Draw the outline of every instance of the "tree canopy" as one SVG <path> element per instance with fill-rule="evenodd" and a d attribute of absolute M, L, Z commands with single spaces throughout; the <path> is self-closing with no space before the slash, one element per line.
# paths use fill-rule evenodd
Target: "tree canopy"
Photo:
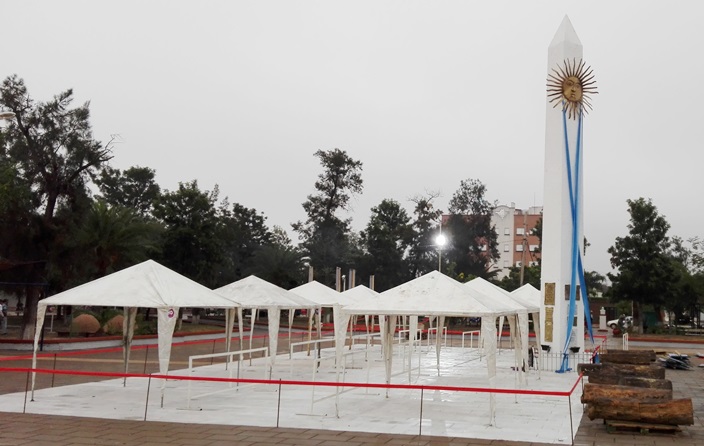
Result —
<path fill-rule="evenodd" d="M 628 225 L 629 235 L 617 237 L 614 244 L 607 250 L 611 256 L 611 264 L 618 272 L 607 274 L 612 283 L 610 292 L 614 301 L 632 301 L 638 310 L 645 304 L 660 306 L 667 303 L 671 298 L 675 283 L 673 265 L 667 254 L 671 242 L 668 233 L 670 226 L 665 217 L 659 214 L 657 209 L 650 199 L 639 198 L 635 200 L 627 200 L 630 221 Z M 637 322 L 641 313 L 636 316 Z"/>
<path fill-rule="evenodd" d="M 317 192 L 309 196 L 303 207 L 308 217 L 306 221 L 292 224 L 293 229 L 298 232 L 303 253 L 309 257 L 312 264 L 319 273 L 320 280 L 329 285 L 333 284 L 335 279 L 335 271 L 337 267 L 349 268 L 352 251 L 349 238 L 351 220 L 342 217 L 339 212 L 349 210 L 349 201 L 354 194 L 361 193 L 363 189 L 362 170 L 362 163 L 350 157 L 345 151 L 336 148 L 328 151 L 319 150 L 315 153 L 323 169 L 314 186 Z"/>
<path fill-rule="evenodd" d="M 447 260 L 453 264 L 453 272 L 464 277 L 475 277 L 490 278 L 497 273 L 491 270 L 491 265 L 499 256 L 497 238 L 497 234 L 491 223 L 491 217 L 495 204 L 488 201 L 485 196 L 487 187 L 479 180 L 473 179 L 462 180 L 459 188 L 455 193 L 449 203 L 449 211 L 450 215 L 445 225 L 448 237 Z"/>

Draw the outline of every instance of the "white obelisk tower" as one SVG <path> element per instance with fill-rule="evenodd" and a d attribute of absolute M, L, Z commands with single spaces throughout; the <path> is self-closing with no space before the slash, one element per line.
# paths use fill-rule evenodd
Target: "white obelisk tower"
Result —
<path fill-rule="evenodd" d="M 566 345 L 584 350 L 584 308 L 578 292 L 574 305 L 572 321 L 567 321 L 570 317 L 570 295 L 571 287 L 579 284 L 579 278 L 573 283 L 573 248 L 574 244 L 573 220 L 577 222 L 576 238 L 579 249 L 583 253 L 583 243 L 581 167 L 581 152 L 576 150 L 579 126 L 576 119 L 566 119 L 561 106 L 553 107 L 554 103 L 546 102 L 546 122 L 544 176 L 544 205 L 541 262 L 541 344 L 549 346 L 552 353 L 563 353 Z M 582 61 L 582 45 L 569 19 L 566 15 L 548 48 L 548 74 L 566 62 Z M 569 323 L 573 324 L 569 344 L 567 340 Z M 577 179 L 572 188 L 572 197 L 570 190 L 570 176 Z"/>

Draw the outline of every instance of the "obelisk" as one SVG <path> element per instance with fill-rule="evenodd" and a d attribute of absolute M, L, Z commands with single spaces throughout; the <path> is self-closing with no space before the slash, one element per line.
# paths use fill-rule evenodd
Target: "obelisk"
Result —
<path fill-rule="evenodd" d="M 548 48 L 548 88 L 548 96 L 546 102 L 546 120 L 544 178 L 544 204 L 541 261 L 541 344 L 549 346 L 552 353 L 569 353 L 578 347 L 580 351 L 584 351 L 584 310 L 579 288 L 572 288 L 580 284 L 579 273 L 583 251 L 582 151 L 581 147 L 583 128 L 582 112 L 584 103 L 581 81 L 589 80 L 590 70 L 585 68 L 582 61 L 582 45 L 569 19 L 566 15 Z M 584 86 L 587 93 L 590 87 Z"/>

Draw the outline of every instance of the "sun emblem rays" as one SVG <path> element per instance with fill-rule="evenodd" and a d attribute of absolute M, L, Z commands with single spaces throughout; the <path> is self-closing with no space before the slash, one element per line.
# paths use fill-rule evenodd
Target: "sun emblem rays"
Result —
<path fill-rule="evenodd" d="M 594 94 L 599 94 L 596 90 L 596 83 L 592 69 L 585 64 L 583 60 L 577 62 L 575 58 L 572 61 L 566 60 L 549 74 L 547 81 L 549 103 L 554 103 L 553 108 L 561 104 L 563 111 L 566 111 L 569 118 L 574 120 L 582 111 L 586 114 L 592 107 L 589 95 Z"/>

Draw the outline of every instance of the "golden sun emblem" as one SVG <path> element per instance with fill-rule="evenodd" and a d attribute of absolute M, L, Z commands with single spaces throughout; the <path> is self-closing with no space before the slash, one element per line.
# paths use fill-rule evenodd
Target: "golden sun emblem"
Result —
<path fill-rule="evenodd" d="M 597 94 L 593 71 L 581 59 L 578 63 L 574 58 L 570 64 L 570 60 L 565 60 L 562 66 L 558 65 L 557 69 L 553 68 L 553 72 L 548 75 L 547 82 L 549 103 L 554 103 L 553 108 L 561 104 L 563 111 L 566 111 L 569 118 L 574 119 L 583 111 L 587 114 L 587 109 L 592 110 L 589 94 Z"/>

